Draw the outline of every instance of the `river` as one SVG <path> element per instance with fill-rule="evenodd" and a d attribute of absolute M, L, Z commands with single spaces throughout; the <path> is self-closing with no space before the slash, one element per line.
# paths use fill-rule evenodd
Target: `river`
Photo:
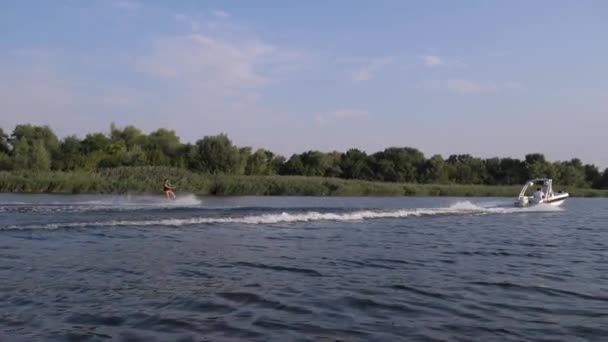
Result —
<path fill-rule="evenodd" d="M 0 203 L 0 341 L 466 341 L 603 341 L 608 335 L 608 199 L 568 199 L 561 208 L 512 208 L 511 199 L 489 198 L 344 198 L 288 197 L 180 197 L 175 202 L 147 196 L 71 195 L 29 195 L 1 194 Z"/>

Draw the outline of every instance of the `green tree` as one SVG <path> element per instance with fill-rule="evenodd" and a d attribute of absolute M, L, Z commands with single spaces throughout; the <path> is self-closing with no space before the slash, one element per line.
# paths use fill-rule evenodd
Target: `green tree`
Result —
<path fill-rule="evenodd" d="M 285 175 L 304 175 L 305 169 L 301 156 L 298 154 L 293 154 L 281 167 L 280 174 Z"/>
<path fill-rule="evenodd" d="M 26 137 L 21 137 L 13 143 L 14 147 L 13 152 L 13 163 L 14 169 L 21 170 L 25 170 L 29 169 L 30 165 L 31 157 L 31 148 L 27 141 Z"/>
<path fill-rule="evenodd" d="M 486 170 L 486 180 L 485 184 L 492 185 L 499 184 L 500 180 L 505 178 L 505 173 L 501 166 L 501 162 L 500 158 L 494 157 L 496 158 L 489 158 L 484 161 Z"/>
<path fill-rule="evenodd" d="M 402 181 L 401 177 L 395 169 L 395 166 L 393 162 L 389 160 L 381 158 L 377 158 L 375 153 L 372 157 L 372 162 L 374 174 L 374 178 L 381 181 L 396 182 Z"/>
<path fill-rule="evenodd" d="M 85 138 L 81 143 L 84 154 L 90 154 L 99 151 L 105 151 L 107 147 L 110 143 L 110 139 L 102 133 L 95 133 L 91 134 L 87 134 Z"/>
<path fill-rule="evenodd" d="M 343 172 L 341 168 L 341 160 L 343 154 L 337 151 L 326 154 L 326 159 L 329 165 L 326 170 L 324 176 L 327 177 L 341 177 Z"/>
<path fill-rule="evenodd" d="M 10 138 L 11 142 L 16 142 L 23 138 L 32 148 L 35 141 L 41 141 L 46 150 L 52 154 L 56 152 L 59 147 L 59 140 L 52 130 L 47 126 L 34 126 L 30 124 L 24 125 L 17 125 L 13 131 L 11 139 Z"/>
<path fill-rule="evenodd" d="M 340 165 L 342 172 L 342 177 L 348 179 L 360 179 L 367 180 L 373 178 L 373 172 L 370 166 L 370 161 L 368 155 L 364 152 L 354 148 L 349 150 L 341 156 Z"/>
<path fill-rule="evenodd" d="M 557 171 L 556 178 L 557 183 L 565 185 L 569 185 L 579 187 L 585 187 L 590 185 L 585 183 L 585 171 L 583 166 L 579 159 L 572 159 L 571 161 L 565 162 L 560 162 L 554 163 L 554 167 Z"/>
<path fill-rule="evenodd" d="M 420 178 L 423 182 L 428 183 L 447 183 L 449 180 L 449 175 L 447 167 L 445 162 L 441 155 L 434 155 L 425 162 Z"/>
<path fill-rule="evenodd" d="M 8 141 L 9 137 L 8 137 L 0 126 L 0 171 L 7 171 L 12 169 L 13 164 L 9 156 L 10 152 L 11 152 L 10 145 Z"/>
<path fill-rule="evenodd" d="M 280 172 L 282 168 L 286 161 L 285 157 L 284 157 L 280 155 L 274 155 L 274 153 L 267 151 L 273 155 L 272 162 L 271 160 L 272 173 L 270 174 L 280 174 Z"/>
<path fill-rule="evenodd" d="M 76 137 L 77 136 L 72 135 L 64 138 L 61 142 L 59 149 L 53 161 L 53 168 L 60 170 L 74 170 L 82 168 L 84 165 L 85 160 L 82 151 L 82 145 L 81 140 Z"/>
<path fill-rule="evenodd" d="M 148 161 L 149 165 L 166 165 L 177 166 L 180 153 L 182 146 L 179 139 L 173 130 L 160 129 L 153 132 L 147 137 L 144 149 L 148 157 Z"/>
<path fill-rule="evenodd" d="M 551 163 L 547 162 L 544 155 L 539 153 L 534 153 L 525 155 L 525 162 L 527 173 L 527 179 L 540 178 L 552 178 L 554 173 Z"/>
<path fill-rule="evenodd" d="M 0 153 L 7 155 L 10 153 L 10 149 L 9 138 L 7 134 L 5 134 L 5 133 L 1 127 L 0 128 Z"/>
<path fill-rule="evenodd" d="M 603 172 L 600 178 L 595 186 L 598 189 L 608 189 L 608 168 L 606 168 Z"/>
<path fill-rule="evenodd" d="M 262 149 L 258 149 L 252 154 L 248 156 L 245 172 L 246 175 L 271 175 L 276 173 L 276 169 L 274 164 L 275 160 L 275 155 L 270 151 Z"/>
<path fill-rule="evenodd" d="M 451 155 L 448 159 L 450 179 L 451 181 L 462 184 L 483 184 L 487 182 L 488 176 L 486 165 L 482 159 L 475 158 L 468 154 L 460 154 L 458 155 Z"/>
<path fill-rule="evenodd" d="M 405 147 L 401 148 L 395 147 L 390 147 L 381 152 L 376 153 L 372 155 L 372 160 L 375 165 L 374 170 L 378 177 L 378 178 L 391 181 L 406 182 L 417 182 L 418 180 L 419 171 L 423 169 L 425 161 L 424 154 L 415 148 Z"/>
<path fill-rule="evenodd" d="M 122 159 L 122 165 L 127 166 L 143 166 L 147 165 L 147 157 L 142 147 L 138 145 L 134 145 L 129 151 L 123 154 Z"/>
<path fill-rule="evenodd" d="M 527 172 L 525 163 L 517 159 L 511 158 L 502 158 L 500 161 L 500 168 L 503 174 L 503 178 L 497 179 L 497 184 L 504 184 L 509 185 L 518 184 L 522 184 L 528 180 Z"/>
<path fill-rule="evenodd" d="M 96 157 L 100 156 L 97 166 L 101 168 L 108 168 L 121 166 L 130 165 L 131 156 L 130 156 L 125 143 L 124 140 L 119 139 L 111 142 L 105 146 L 103 153 L 95 153 Z"/>
<path fill-rule="evenodd" d="M 84 156 L 83 165 L 83 169 L 89 171 L 93 171 L 97 169 L 102 166 L 101 165 L 102 161 L 109 157 L 102 151 L 95 151 Z"/>
<path fill-rule="evenodd" d="M 331 168 L 332 165 L 331 158 L 325 154 L 319 151 L 308 151 L 300 154 L 301 161 L 304 168 L 304 175 L 309 176 L 325 176 L 327 171 Z"/>
<path fill-rule="evenodd" d="M 31 152 L 29 163 L 29 168 L 33 170 L 40 171 L 46 171 L 50 170 L 51 163 L 51 159 L 50 152 L 46 148 L 42 140 L 38 140 L 34 142 Z"/>
<path fill-rule="evenodd" d="M 308 151 L 301 154 L 293 154 L 288 160 L 267 150 L 259 149 L 252 153 L 251 147 L 236 147 L 226 135 L 209 136 L 199 140 L 194 144 L 183 144 L 173 130 L 159 129 L 147 135 L 133 125 L 119 128 L 112 123 L 109 135 L 98 133 L 87 134 L 82 141 L 75 136 L 69 136 L 60 141 L 49 127 L 25 124 L 16 126 L 9 138 L 0 128 L 0 170 L 94 170 L 101 167 L 136 166 L 170 166 L 187 168 L 191 170 L 212 173 L 262 175 L 283 174 L 406 182 L 444 183 L 449 182 L 476 184 L 521 184 L 529 178 L 547 177 L 554 178 L 556 183 L 580 187 L 608 188 L 608 168 L 602 172 L 594 165 L 584 164 L 577 158 L 566 161 L 548 162 L 542 153 L 527 154 L 524 160 L 509 158 L 480 159 L 467 154 L 452 155 L 446 160 L 437 154 L 426 160 L 422 151 L 407 147 L 390 147 L 370 155 L 356 149 L 350 149 L 345 153 L 335 152 Z"/>
<path fill-rule="evenodd" d="M 601 174 L 599 170 L 595 165 L 591 164 L 584 165 L 585 180 L 586 184 L 590 185 L 591 187 L 596 188 L 597 185 L 601 178 Z"/>
<path fill-rule="evenodd" d="M 128 150 L 132 149 L 135 145 L 146 145 L 146 137 L 141 130 L 131 125 L 124 127 L 122 130 L 113 123 L 112 122 L 110 130 L 110 138 L 112 142 L 117 142 L 122 141 L 127 149 Z"/>
<path fill-rule="evenodd" d="M 228 136 L 224 134 L 213 136 L 209 136 L 197 141 L 189 153 L 192 168 L 196 170 L 216 174 L 230 174 L 236 172 L 240 165 L 241 159 L 241 155 L 238 147 L 234 146 Z"/>
<path fill-rule="evenodd" d="M 9 171 L 13 169 L 13 163 L 11 159 L 8 154 L 4 153 L 5 152 L 0 152 L 0 171 Z"/>

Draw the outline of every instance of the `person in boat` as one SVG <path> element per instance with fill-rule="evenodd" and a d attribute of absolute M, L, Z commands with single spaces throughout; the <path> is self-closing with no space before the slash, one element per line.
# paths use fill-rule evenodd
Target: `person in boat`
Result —
<path fill-rule="evenodd" d="M 175 199 L 175 194 L 173 191 L 175 188 L 169 183 L 168 179 L 164 179 L 163 186 L 164 191 L 167 199 Z"/>
<path fill-rule="evenodd" d="M 535 201 L 536 202 L 540 202 L 545 197 L 540 187 L 539 186 L 535 192 L 534 192 L 533 197 Z"/>

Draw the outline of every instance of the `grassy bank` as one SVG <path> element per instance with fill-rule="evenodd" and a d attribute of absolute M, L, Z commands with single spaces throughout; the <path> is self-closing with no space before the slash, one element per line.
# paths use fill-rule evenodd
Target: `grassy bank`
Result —
<path fill-rule="evenodd" d="M 182 169 L 155 167 L 140 167 L 136 168 L 120 168 L 108 169 L 95 172 L 0 172 L 0 192 L 39 193 L 160 193 L 162 181 L 166 176 L 176 186 L 178 193 L 191 193 L 201 195 L 296 195 L 319 196 L 483 196 L 514 197 L 519 193 L 520 186 L 459 185 L 453 184 L 411 184 L 375 182 L 329 178 L 290 176 L 231 176 L 198 174 Z M 578 197 L 608 197 L 608 190 L 576 189 L 564 187 L 565 190 Z"/>

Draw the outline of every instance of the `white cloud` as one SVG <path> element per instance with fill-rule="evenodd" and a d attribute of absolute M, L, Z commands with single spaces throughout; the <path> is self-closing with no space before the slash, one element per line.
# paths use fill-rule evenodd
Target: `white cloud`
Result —
<path fill-rule="evenodd" d="M 230 14 L 224 11 L 220 10 L 214 10 L 213 12 L 212 10 L 212 15 L 217 18 L 224 19 L 229 18 L 230 16 Z"/>
<path fill-rule="evenodd" d="M 444 81 L 444 85 L 446 86 L 448 90 L 454 93 L 461 94 L 470 94 L 489 93 L 494 92 L 498 89 L 494 84 L 490 83 L 483 83 L 476 81 L 460 79 L 455 79 L 453 80 L 448 80 Z"/>
<path fill-rule="evenodd" d="M 432 90 L 442 90 L 461 95 L 479 94 L 490 93 L 495 93 L 502 90 L 516 90 L 524 87 L 521 83 L 512 81 L 503 83 L 489 82 L 485 82 L 473 80 L 461 79 L 450 79 L 446 80 L 422 81 L 418 86 L 418 88 Z"/>
<path fill-rule="evenodd" d="M 495 92 L 496 88 L 494 84 L 490 83 L 482 83 L 478 81 L 469 80 L 461 79 L 452 79 L 448 80 L 427 81 L 423 82 L 417 87 L 432 90 L 446 90 L 453 93 L 460 94 L 471 94 L 488 93 Z"/>
<path fill-rule="evenodd" d="M 258 42 L 251 42 L 231 43 L 201 34 L 191 34 L 191 35 L 168 37 L 157 39 L 150 53 L 140 58 L 138 62 L 138 67 L 149 75 L 168 80 L 175 80 L 182 84 L 206 85 L 210 87 L 229 87 L 262 86 L 270 83 L 271 79 L 261 73 L 258 68 L 267 61 L 276 59 L 281 52 L 274 46 Z"/>
<path fill-rule="evenodd" d="M 505 57 L 511 55 L 511 52 L 506 50 L 496 50 L 488 53 L 488 56 L 493 57 L 498 57 L 496 58 Z"/>
<path fill-rule="evenodd" d="M 253 39 L 242 39 L 243 35 L 237 34 L 230 29 L 217 32 L 157 37 L 146 52 L 135 59 L 136 70 L 142 75 L 150 78 L 149 83 L 162 90 L 152 100 L 155 104 L 153 109 L 147 112 L 156 117 L 155 122 L 181 130 L 185 139 L 199 138 L 204 134 L 215 134 L 221 132 L 243 136 L 249 136 L 262 133 L 273 134 L 272 126 L 267 122 L 277 122 L 270 110 L 263 105 L 263 90 L 272 85 L 278 84 L 289 78 L 299 67 L 303 61 L 301 53 L 262 41 Z M 196 128 L 199 123 L 204 131 Z"/>
<path fill-rule="evenodd" d="M 92 100 L 104 106 L 114 108 L 119 108 L 127 110 L 141 109 L 145 103 L 150 101 L 150 95 L 144 91 L 134 88 L 116 86 L 108 89 L 102 94 Z"/>
<path fill-rule="evenodd" d="M 4 115 L 0 115 L 0 126 L 9 131 L 17 124 L 30 123 L 40 125 L 50 125 L 52 129 L 61 136 L 68 134 L 89 132 L 95 130 L 105 129 L 109 124 L 108 115 L 130 111 L 145 102 L 141 92 L 133 89 L 116 87 L 97 87 L 95 82 L 83 82 L 67 75 L 56 65 L 65 63 L 64 56 L 48 53 L 15 52 L 13 56 L 20 57 L 19 61 L 8 59 L 4 62 L 0 60 L 0 72 L 3 76 L 0 80 L 0 101 Z"/>
<path fill-rule="evenodd" d="M 363 68 L 353 73 L 352 77 L 353 81 L 358 82 L 367 81 L 371 79 L 372 77 L 372 75 L 369 69 Z"/>
<path fill-rule="evenodd" d="M 141 7 L 141 3 L 131 0 L 117 0 L 112 2 L 112 7 L 119 10 L 133 11 Z"/>
<path fill-rule="evenodd" d="M 518 90 L 519 89 L 523 89 L 524 87 L 522 83 L 514 81 L 508 81 L 510 82 L 505 82 L 503 86 L 508 89 Z"/>
<path fill-rule="evenodd" d="M 173 15 L 174 20 L 179 23 L 185 24 L 189 27 L 191 31 L 195 32 L 199 30 L 201 25 L 198 21 L 187 15 L 182 13 L 178 13 Z"/>
<path fill-rule="evenodd" d="M 373 60 L 365 66 L 354 72 L 351 77 L 353 81 L 357 82 L 361 82 L 371 80 L 375 75 L 375 73 L 379 71 L 393 62 L 394 58 L 389 56 L 387 57 L 377 58 Z"/>
<path fill-rule="evenodd" d="M 73 102 L 74 98 L 69 90 L 69 84 L 61 79 L 53 70 L 43 65 L 37 65 L 25 70 L 18 69 L 18 72 L 12 72 L 4 73 L 3 81 L 0 85 L 0 101 L 3 105 L 3 109 L 10 115 L 21 116 L 29 116 L 33 114 L 45 112 L 44 108 L 51 110 L 58 108 L 63 108 Z M 24 96 L 14 96 L 17 94 L 28 94 L 29 103 L 24 102 Z"/>
<path fill-rule="evenodd" d="M 142 37 L 143 47 L 87 56 L 85 51 L 59 50 L 32 50 L 15 52 L 14 56 L 0 54 L 0 99 L 1 104 L 0 125 L 7 131 L 19 123 L 48 124 L 60 135 L 75 133 L 82 135 L 93 131 L 106 131 L 111 121 L 121 125 L 133 124 L 146 131 L 164 127 L 176 130 L 184 141 L 192 141 L 205 135 L 226 132 L 239 144 L 255 144 L 270 148 L 280 146 L 294 134 L 290 128 L 300 124 L 311 129 L 314 125 L 309 116 L 286 116 L 285 109 L 268 106 L 263 92 L 269 87 L 289 79 L 299 71 L 305 61 L 302 53 L 258 39 L 250 30 L 228 20 L 216 20 L 233 26 L 220 26 L 211 32 L 204 30 L 209 18 L 199 20 L 201 33 Z M 191 24 L 197 18 L 189 14 L 168 14 L 167 20 Z M 121 74 L 120 78 L 97 77 L 104 73 Z M 303 130 L 296 133 L 303 137 L 309 136 L 309 131 Z"/>
<path fill-rule="evenodd" d="M 467 66 L 466 64 L 456 59 L 449 59 L 436 55 L 423 55 L 419 57 L 421 61 L 424 66 L 430 68 L 441 67 L 445 67 L 462 68 Z"/>
<path fill-rule="evenodd" d="M 137 58 L 137 69 L 154 78 L 174 83 L 176 87 L 192 89 L 219 94 L 226 93 L 232 96 L 244 88 L 258 89 L 278 81 L 282 75 L 300 60 L 301 55 L 297 52 L 253 39 L 242 39 L 243 35 L 250 36 L 249 30 L 242 29 L 236 24 L 209 20 L 198 20 L 186 14 L 178 13 L 172 16 L 175 21 L 187 24 L 191 30 L 191 34 L 156 37 L 148 51 Z M 229 14 L 222 11 L 212 11 L 215 17 L 228 18 Z M 249 93 L 246 98 L 258 98 L 257 94 Z"/>
<path fill-rule="evenodd" d="M 444 60 L 440 57 L 435 55 L 423 55 L 425 56 L 421 56 L 421 58 L 425 66 L 430 67 L 435 67 L 445 65 L 445 64 Z"/>
<path fill-rule="evenodd" d="M 324 113 L 320 113 L 315 116 L 316 123 L 320 126 L 324 126 L 329 123 L 334 121 L 343 120 L 347 120 L 364 117 L 369 114 L 365 111 L 350 109 L 340 109 L 338 110 L 332 111 Z"/>

